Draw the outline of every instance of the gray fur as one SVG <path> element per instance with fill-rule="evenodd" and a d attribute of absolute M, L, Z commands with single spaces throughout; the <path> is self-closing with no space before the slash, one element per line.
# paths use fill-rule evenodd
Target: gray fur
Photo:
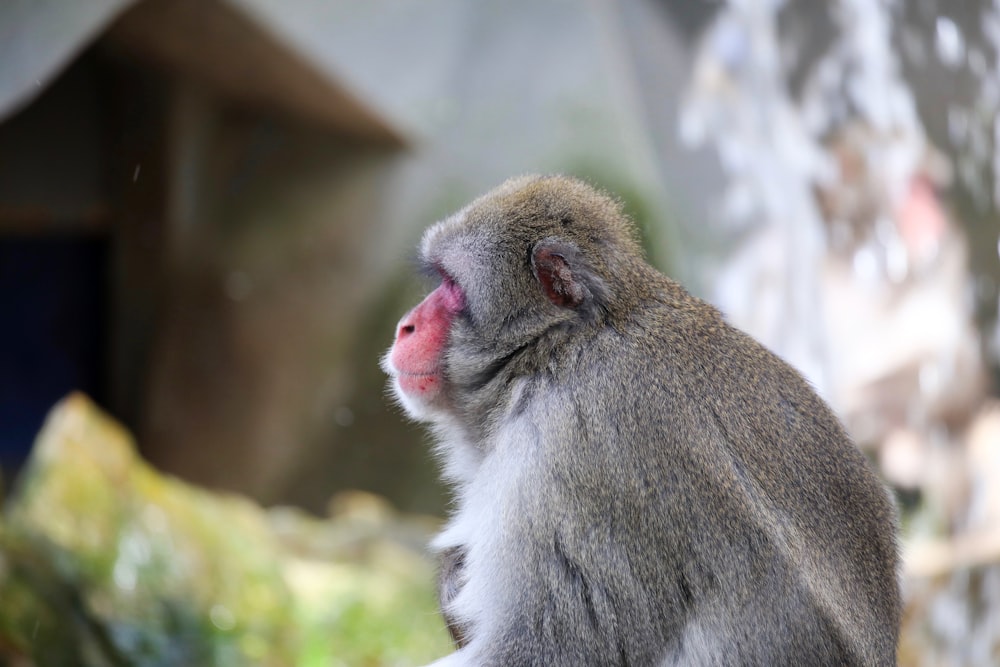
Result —
<path fill-rule="evenodd" d="M 454 484 L 458 508 L 433 546 L 446 556 L 441 599 L 447 619 L 463 633 L 461 648 L 435 665 L 579 667 L 625 665 L 894 665 L 900 610 L 895 510 L 880 482 L 830 410 L 790 366 L 723 320 L 717 311 L 644 262 L 633 228 L 615 201 L 578 181 L 561 177 L 526 177 L 510 181 L 426 232 L 421 249 L 424 259 L 443 268 L 465 290 L 467 309 L 454 323 L 442 363 L 446 390 L 434 404 L 409 411 L 434 425 L 447 476 Z M 542 241 L 556 244 L 571 268 L 577 306 L 560 306 L 547 299 L 533 270 L 532 251 Z"/>

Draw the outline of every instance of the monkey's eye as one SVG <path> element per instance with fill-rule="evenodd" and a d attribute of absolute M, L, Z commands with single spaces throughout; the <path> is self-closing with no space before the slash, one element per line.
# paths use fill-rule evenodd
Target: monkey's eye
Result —
<path fill-rule="evenodd" d="M 441 284 L 439 288 L 443 292 L 444 304 L 448 310 L 454 313 L 458 313 L 465 308 L 465 295 L 460 286 L 456 283 L 452 277 L 442 270 L 440 270 L 441 278 Z"/>
<path fill-rule="evenodd" d="M 452 313 L 457 314 L 464 310 L 466 305 L 466 300 L 464 291 L 454 278 L 440 263 L 424 258 L 419 258 L 418 271 L 430 280 L 436 279 L 438 286 L 435 291 L 440 292 L 442 298 L 442 305 Z"/>
<path fill-rule="evenodd" d="M 437 263 L 421 257 L 415 258 L 415 272 L 428 282 L 427 284 L 436 283 L 444 277 L 445 273 Z"/>

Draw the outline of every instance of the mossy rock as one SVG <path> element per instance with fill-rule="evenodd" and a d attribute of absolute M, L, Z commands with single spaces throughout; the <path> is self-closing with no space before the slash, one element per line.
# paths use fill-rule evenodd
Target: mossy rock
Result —
<path fill-rule="evenodd" d="M 129 433 L 77 393 L 58 404 L 47 420 L 0 523 L 0 644 L 7 652 L 31 658 L 38 666 L 197 665 L 228 666 L 395 665 L 420 664 L 448 651 L 446 635 L 434 608 L 432 567 L 421 549 L 429 529 L 426 521 L 401 517 L 387 509 L 374 517 L 348 512 L 324 521 L 287 510 L 267 512 L 244 497 L 207 492 L 157 472 L 139 458 Z"/>

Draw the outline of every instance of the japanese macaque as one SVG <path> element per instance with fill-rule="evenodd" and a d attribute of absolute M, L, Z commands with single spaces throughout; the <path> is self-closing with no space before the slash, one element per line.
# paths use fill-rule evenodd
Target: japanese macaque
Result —
<path fill-rule="evenodd" d="M 459 649 L 434 665 L 574 667 L 628 665 L 894 665 L 900 613 L 895 510 L 881 483 L 831 411 L 795 370 L 645 262 L 634 227 L 615 200 L 574 179 L 530 176 L 511 180 L 425 232 L 420 258 L 441 284 L 399 322 L 394 345 L 382 361 L 395 394 L 410 417 L 431 423 L 446 478 L 455 486 L 456 510 L 432 546 L 443 556 L 440 600 Z"/>

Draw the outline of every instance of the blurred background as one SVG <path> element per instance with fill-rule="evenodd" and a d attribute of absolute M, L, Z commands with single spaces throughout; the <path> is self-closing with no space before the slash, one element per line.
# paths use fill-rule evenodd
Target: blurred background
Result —
<path fill-rule="evenodd" d="M 900 661 L 904 665 L 1000 665 L 1000 332 L 996 323 L 1000 290 L 1000 3 L 989 0 L 784 0 L 506 0 L 369 0 L 363 3 L 331 0 L 7 0 L 0 4 L 0 405 L 0 467 L 14 488 L 49 409 L 72 390 L 83 391 L 135 435 L 140 455 L 158 471 L 202 488 L 326 515 L 337 493 L 361 489 L 407 515 L 442 515 L 447 503 L 421 428 L 405 422 L 386 396 L 377 358 L 391 342 L 394 322 L 428 287 L 412 276 L 412 248 L 424 228 L 513 174 L 555 171 L 580 176 L 618 195 L 641 226 L 650 260 L 801 369 L 836 410 L 897 495 L 902 509 L 907 607 Z"/>

